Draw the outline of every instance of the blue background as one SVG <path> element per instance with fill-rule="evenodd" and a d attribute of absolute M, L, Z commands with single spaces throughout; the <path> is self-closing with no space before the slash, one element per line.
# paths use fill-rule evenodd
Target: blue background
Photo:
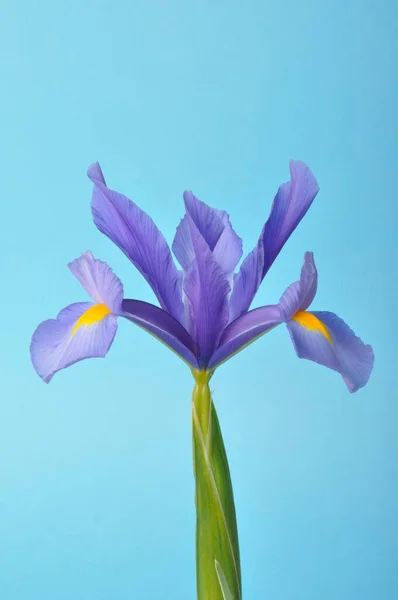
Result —
<path fill-rule="evenodd" d="M 0 428 L 0 596 L 2 600 L 119 600 L 129 598 L 186 600 L 195 598 L 193 487 L 190 412 L 191 376 L 185 365 L 147 334 L 127 322 L 121 323 L 115 344 L 106 360 L 85 361 L 57 375 L 48 387 L 36 375 L 29 361 L 29 339 L 37 324 L 70 303 L 88 299 L 65 265 L 88 248 L 111 265 L 124 282 L 127 297 L 154 300 L 150 289 L 118 249 L 94 228 L 89 209 L 91 186 L 84 172 L 92 161 L 99 160 L 110 185 L 134 198 L 156 221 L 170 242 L 183 211 L 182 191 L 189 188 L 208 203 L 227 210 L 248 251 L 255 243 L 278 185 L 288 178 L 288 160 L 296 157 L 310 164 L 322 188 L 317 200 L 274 264 L 256 299 L 256 305 L 273 302 L 299 274 L 305 249 L 314 251 L 321 279 L 314 309 L 336 311 L 375 349 L 376 365 L 368 387 L 351 397 L 339 375 L 296 357 L 285 328 L 276 329 L 221 368 L 212 381 L 231 466 L 239 521 L 245 599 L 300 600 L 392 600 L 398 598 L 398 513 L 396 372 L 397 368 L 396 171 L 397 149 L 397 11 L 392 0 L 285 1 L 104 1 L 36 2 L 6 0 L 2 5 L 0 28 L 1 299 Z"/>

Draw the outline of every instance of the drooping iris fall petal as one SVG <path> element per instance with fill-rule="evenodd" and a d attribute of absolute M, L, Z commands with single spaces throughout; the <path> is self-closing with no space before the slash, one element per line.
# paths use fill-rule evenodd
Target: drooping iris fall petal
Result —
<path fill-rule="evenodd" d="M 62 310 L 55 319 L 45 321 L 39 325 L 33 335 L 30 349 L 32 362 L 37 372 L 45 382 L 49 383 L 56 372 L 86 358 L 103 357 L 107 354 L 115 336 L 117 328 L 117 318 L 112 314 L 99 311 L 95 314 L 96 305 L 92 303 L 75 303 Z"/>
<path fill-rule="evenodd" d="M 45 321 L 39 325 L 33 335 L 30 349 L 33 365 L 44 381 L 49 382 L 56 372 L 86 358 L 103 357 L 107 354 L 117 331 L 117 318 L 121 316 L 138 325 L 156 337 L 171 348 L 177 355 L 194 368 L 198 368 L 194 342 L 182 325 L 172 316 L 162 309 L 151 304 L 134 300 L 123 300 L 123 286 L 107 264 L 94 257 L 88 250 L 80 257 L 69 264 L 69 268 L 92 298 L 94 302 L 84 302 L 72 304 L 61 311 L 56 318 Z"/>
<path fill-rule="evenodd" d="M 299 161 L 290 161 L 291 180 L 280 186 L 274 200 L 269 217 L 262 231 L 257 245 L 244 261 L 239 272 L 236 276 L 230 302 L 230 322 L 248 310 L 261 282 L 286 242 L 306 213 L 311 205 L 319 189 L 317 182 L 309 168 L 303 163 Z"/>
<path fill-rule="evenodd" d="M 183 307 L 181 295 L 182 278 L 174 263 L 169 247 L 163 235 L 156 226 L 150 217 L 133 202 L 123 195 L 107 187 L 99 164 L 95 163 L 88 169 L 88 175 L 94 184 L 92 199 L 92 210 L 94 223 L 100 231 L 106 235 L 118 246 L 137 268 L 149 283 L 159 301 L 162 308 L 166 310 L 178 320 L 182 321 L 183 315 Z"/>
<path fill-rule="evenodd" d="M 280 301 L 280 306 L 298 357 L 310 360 L 339 372 L 342 376 L 350 392 L 354 392 L 365 385 L 368 380 L 373 367 L 374 357 L 372 348 L 361 341 L 341 318 L 330 312 L 307 311 L 316 294 L 318 276 L 312 252 L 306 252 L 300 280 L 287 288 Z"/>
<path fill-rule="evenodd" d="M 105 357 L 113 341 L 117 328 L 117 316 L 120 311 L 123 298 L 123 288 L 121 283 L 106 263 L 94 258 L 91 252 L 87 251 L 79 258 L 68 265 L 71 271 L 78 279 L 82 285 L 92 298 L 93 302 L 75 303 L 62 310 L 56 318 L 45 321 L 39 325 L 33 335 L 30 349 L 32 361 L 35 368 L 44 381 L 49 382 L 56 372 L 86 358 L 99 357 Z"/>
<path fill-rule="evenodd" d="M 354 333 L 343 320 L 333 313 L 329 312 L 315 312 L 307 313 L 305 317 L 299 315 L 294 319 L 288 322 L 288 328 L 298 357 L 310 360 L 339 372 L 342 376 L 350 392 L 355 392 L 366 384 L 373 368 L 374 356 L 371 346 L 365 344 Z"/>

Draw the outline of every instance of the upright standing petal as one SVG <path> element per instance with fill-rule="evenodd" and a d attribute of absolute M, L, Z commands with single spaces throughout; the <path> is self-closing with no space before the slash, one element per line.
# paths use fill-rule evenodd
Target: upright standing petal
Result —
<path fill-rule="evenodd" d="M 195 224 L 211 251 L 214 259 L 219 265 L 224 273 L 228 276 L 232 274 L 242 255 L 242 240 L 233 229 L 228 216 L 224 211 L 213 209 L 197 199 L 193 194 L 186 192 L 184 197 L 192 199 L 187 204 L 196 218 Z M 177 228 L 176 234 L 173 243 L 172 248 L 175 255 L 182 268 L 186 271 L 192 263 L 195 257 L 195 253 L 192 240 L 188 214 L 192 217 L 189 212 L 182 220 Z"/>
<path fill-rule="evenodd" d="M 286 242 L 308 210 L 319 190 L 316 180 L 310 170 L 304 163 L 297 161 L 290 161 L 291 180 L 281 185 L 275 197 L 268 220 L 265 224 L 256 247 L 252 252 L 249 258 L 242 264 L 242 268 L 236 276 L 230 302 L 230 320 L 235 319 L 248 309 L 261 282 Z"/>
<path fill-rule="evenodd" d="M 181 266 L 184 272 L 188 270 L 195 258 L 195 252 L 191 236 L 191 233 L 187 215 L 185 215 L 178 225 L 172 246 L 173 253 Z"/>
<path fill-rule="evenodd" d="M 232 275 L 242 255 L 242 240 L 235 232 L 230 222 L 228 214 L 224 212 L 220 212 L 221 219 L 224 225 L 224 228 L 214 248 L 213 255 L 214 258 L 228 278 Z M 229 282 L 232 284 L 232 277 Z"/>
<path fill-rule="evenodd" d="M 112 240 L 126 255 L 146 279 L 152 288 L 162 307 L 177 319 L 181 321 L 183 317 L 183 307 L 181 295 L 181 274 L 177 269 L 173 261 L 169 247 L 164 237 L 149 216 L 125 196 L 109 189 L 106 185 L 99 164 L 93 164 L 88 171 L 88 175 L 94 184 L 92 199 L 92 210 L 94 222 L 98 229 Z"/>
<path fill-rule="evenodd" d="M 192 192 L 186 191 L 184 194 L 184 199 L 187 215 L 190 216 L 197 229 L 205 241 L 211 251 L 213 251 L 224 229 L 224 225 L 220 215 L 220 211 L 214 209 L 209 206 L 195 197 Z"/>
<path fill-rule="evenodd" d="M 192 239 L 195 252 L 195 259 L 189 268 L 184 279 L 184 290 L 188 300 L 193 329 L 193 336 L 197 343 L 199 355 L 199 366 L 205 367 L 219 341 L 221 334 L 227 323 L 228 317 L 228 305 L 227 298 L 230 288 L 226 277 L 212 255 L 211 250 L 190 216 L 188 216 Z"/>
<path fill-rule="evenodd" d="M 262 239 L 260 238 L 257 245 L 245 258 L 238 273 L 235 276 L 229 306 L 229 322 L 232 322 L 243 314 L 248 310 L 261 283 L 262 279 L 263 266 L 264 262 L 263 245 Z"/>
<path fill-rule="evenodd" d="M 319 187 L 314 176 L 308 167 L 303 163 L 299 161 L 291 161 L 290 166 L 291 180 L 280 187 L 274 200 L 270 215 L 263 229 L 264 259 L 263 271 L 262 276 L 264 277 L 282 248 L 310 207 L 319 190 Z"/>

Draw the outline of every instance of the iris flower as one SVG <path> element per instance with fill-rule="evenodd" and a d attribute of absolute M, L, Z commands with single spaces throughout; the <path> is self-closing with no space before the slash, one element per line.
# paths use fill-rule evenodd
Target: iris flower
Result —
<path fill-rule="evenodd" d="M 92 300 L 68 305 L 55 317 L 40 324 L 34 333 L 31 344 L 31 358 L 37 372 L 47 384 L 58 371 L 86 358 L 105 356 L 113 343 L 120 317 L 129 320 L 147 331 L 169 347 L 191 368 L 195 381 L 192 400 L 196 512 L 197 600 L 240 600 L 242 592 L 237 528 L 231 480 L 219 423 L 210 392 L 209 381 L 216 368 L 255 340 L 279 325 L 286 325 L 298 356 L 315 362 L 339 372 L 351 393 L 367 384 L 373 365 L 373 353 L 335 313 L 309 310 L 317 292 L 317 271 L 312 252 L 305 253 L 300 279 L 287 288 L 278 303 L 249 310 L 257 291 L 282 248 L 310 207 L 318 191 L 318 183 L 309 168 L 300 161 L 290 161 L 290 181 L 279 186 L 270 213 L 255 247 L 237 268 L 242 256 L 242 241 L 232 227 L 227 212 L 209 207 L 190 192 L 184 192 L 185 214 L 177 228 L 171 249 L 181 268 L 176 266 L 166 240 L 149 216 L 125 196 L 107 187 L 100 166 L 96 163 L 89 168 L 88 175 L 94 185 L 91 204 L 94 222 L 98 229 L 113 241 L 147 280 L 159 302 L 159 306 L 136 299 L 124 299 L 123 285 L 107 264 L 96 258 L 88 251 L 67 266 Z"/>
<path fill-rule="evenodd" d="M 291 181 L 281 185 L 275 197 L 269 217 L 262 230 L 256 246 L 245 258 L 238 272 L 234 272 L 242 256 L 242 240 L 234 231 L 226 212 L 211 208 L 189 192 L 184 192 L 185 214 L 177 228 L 172 249 L 181 269 L 177 268 L 166 240 L 149 216 L 125 196 L 108 188 L 99 165 L 93 164 L 87 174 L 93 183 L 92 212 L 95 225 L 119 247 L 146 279 L 158 299 L 160 307 L 135 299 L 125 299 L 121 282 L 108 265 L 97 259 L 88 251 L 67 266 L 91 298 L 91 302 L 79 302 L 64 308 L 56 318 L 43 322 L 34 333 L 31 346 L 31 356 L 35 370 L 48 383 L 56 372 L 85 358 L 106 356 L 115 336 L 119 316 L 127 319 L 143 328 L 167 345 L 194 370 L 212 372 L 222 363 L 277 325 L 286 324 L 298 356 L 317 362 L 340 373 L 351 393 L 367 383 L 373 364 L 372 347 L 363 344 L 343 321 L 332 312 L 308 312 L 317 290 L 317 272 L 312 253 L 306 253 L 300 279 L 286 290 L 277 304 L 249 310 L 259 286 L 287 240 L 307 212 L 319 189 L 313 174 L 303 163 L 293 160 L 290 164 Z"/>

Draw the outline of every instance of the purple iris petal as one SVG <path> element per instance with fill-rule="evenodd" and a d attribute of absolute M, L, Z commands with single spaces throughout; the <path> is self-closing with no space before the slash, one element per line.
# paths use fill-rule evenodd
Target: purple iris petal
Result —
<path fill-rule="evenodd" d="M 74 328 L 79 318 L 95 304 L 85 302 L 72 304 L 61 311 L 55 319 L 45 321 L 39 325 L 33 335 L 30 349 L 32 362 L 37 372 L 45 382 L 49 383 L 55 373 L 83 359 L 95 357 L 105 357 L 113 341 L 117 328 L 117 318 L 110 314 L 106 316 L 100 321 L 88 326 L 81 326 L 73 333 Z"/>
<path fill-rule="evenodd" d="M 311 314 L 326 327 L 330 340 L 319 330 L 308 329 L 295 320 L 288 321 L 288 328 L 298 357 L 311 360 L 339 372 L 342 376 L 350 392 L 355 392 L 366 384 L 373 368 L 374 356 L 372 348 L 364 344 L 345 323 L 345 322 L 333 313 L 327 312 L 312 312 Z"/>
<path fill-rule="evenodd" d="M 212 252 L 214 258 L 221 268 L 223 272 L 228 275 L 232 274 L 242 255 L 242 240 L 235 232 L 232 227 L 227 213 L 211 208 L 199 200 L 189 192 L 186 192 L 184 196 L 194 199 L 187 203 L 191 210 L 189 214 Z M 173 243 L 172 248 L 175 255 L 182 268 L 187 271 L 195 257 L 195 253 L 191 235 L 188 214 L 182 220 L 177 228 L 176 234 Z M 196 216 L 196 221 L 192 216 L 192 212 Z"/>
<path fill-rule="evenodd" d="M 304 263 L 301 272 L 300 280 L 290 285 L 286 290 L 282 296 L 279 304 L 283 312 L 285 321 L 289 321 L 298 310 L 305 311 L 311 304 L 316 294 L 317 289 L 318 275 L 314 260 L 313 252 L 306 252 L 304 258 Z"/>
<path fill-rule="evenodd" d="M 191 237 L 196 257 L 186 273 L 184 280 L 184 289 L 189 305 L 189 310 L 193 328 L 192 333 L 198 348 L 200 366 L 206 366 L 210 357 L 217 346 L 222 332 L 227 323 L 228 317 L 228 302 L 227 298 L 230 288 L 226 277 L 212 255 L 210 248 L 196 226 L 192 218 L 188 215 Z"/>
<path fill-rule="evenodd" d="M 235 232 L 230 222 L 228 214 L 224 212 L 220 212 L 221 219 L 223 223 L 224 228 L 214 248 L 213 257 L 220 266 L 223 272 L 229 276 L 232 274 L 242 256 L 242 240 Z"/>
<path fill-rule="evenodd" d="M 173 253 L 184 271 L 188 270 L 195 258 L 195 253 L 191 236 L 189 223 L 187 214 L 185 215 L 178 225 L 172 246 Z"/>
<path fill-rule="evenodd" d="M 257 245 L 245 258 L 238 273 L 235 276 L 229 304 L 229 321 L 232 322 L 248 310 L 260 285 L 262 280 L 263 260 L 263 245 L 261 237 Z"/>
<path fill-rule="evenodd" d="M 210 250 L 213 251 L 224 229 L 224 224 L 220 216 L 220 211 L 213 209 L 203 202 L 196 198 L 192 192 L 186 191 L 184 194 L 184 200 L 187 214 L 191 217 L 196 227 L 206 242 Z"/>
<path fill-rule="evenodd" d="M 92 210 L 94 222 L 98 229 L 107 236 L 123 251 L 145 278 L 152 288 L 162 307 L 180 321 L 183 317 L 183 305 L 181 295 L 181 274 L 176 268 L 167 242 L 150 217 L 126 197 L 107 188 L 99 165 L 96 163 L 89 168 L 88 175 L 94 184 L 92 199 Z"/>
<path fill-rule="evenodd" d="M 69 269 L 77 278 L 82 286 L 91 297 L 95 303 L 104 304 L 108 307 L 113 314 L 119 314 L 123 297 L 123 287 L 121 281 L 114 274 L 109 266 L 98 259 L 95 259 L 90 251 L 87 251 L 77 259 L 68 264 Z"/>
<path fill-rule="evenodd" d="M 168 346 L 192 367 L 198 369 L 198 363 L 195 354 L 195 348 L 194 343 L 191 337 L 182 325 L 168 313 L 160 308 L 149 303 L 132 299 L 124 299 L 122 305 L 122 316 L 146 330 Z"/>
<path fill-rule="evenodd" d="M 304 163 L 297 161 L 290 161 L 291 180 L 281 185 L 275 197 L 268 220 L 265 224 L 256 247 L 242 265 L 241 269 L 236 276 L 230 302 L 230 320 L 235 319 L 248 309 L 261 282 L 286 242 L 308 210 L 318 192 L 319 188 L 315 178 L 308 167 Z"/>
<path fill-rule="evenodd" d="M 270 216 L 265 225 L 263 232 L 264 256 L 263 277 L 264 277 L 287 240 L 305 215 L 320 189 L 314 176 L 308 167 L 303 163 L 299 161 L 291 161 L 290 165 L 291 181 L 281 185 L 274 200 Z"/>
<path fill-rule="evenodd" d="M 62 310 L 55 319 L 47 320 L 40 324 L 33 335 L 30 349 L 33 364 L 37 372 L 46 382 L 50 381 L 56 372 L 86 358 L 97 357 L 104 357 L 112 344 L 117 328 L 117 320 L 116 315 L 120 312 L 123 295 L 123 286 L 107 264 L 93 257 L 91 252 L 87 251 L 68 265 L 70 270 L 77 278 L 94 302 L 75 303 Z"/>
<path fill-rule="evenodd" d="M 215 368 L 271 329 L 283 322 L 283 317 L 279 305 L 271 305 L 259 308 L 246 313 L 230 324 L 225 330 L 222 335 L 219 346 L 212 356 L 209 362 L 209 368 Z"/>

